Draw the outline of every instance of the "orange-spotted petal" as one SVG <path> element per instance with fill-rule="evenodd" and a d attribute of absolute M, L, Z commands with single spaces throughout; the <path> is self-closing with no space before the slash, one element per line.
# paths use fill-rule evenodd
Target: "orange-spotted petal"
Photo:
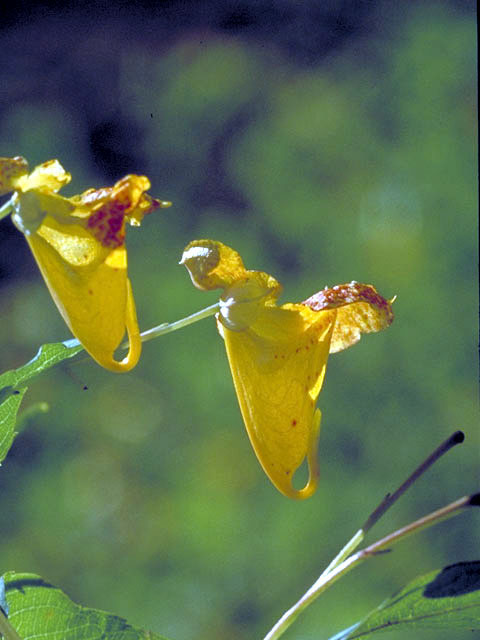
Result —
<path fill-rule="evenodd" d="M 310 297 L 302 303 L 314 311 L 319 312 L 333 309 L 337 309 L 337 317 L 331 340 L 330 353 L 338 352 L 351 346 L 360 340 L 361 334 L 381 331 L 386 328 L 392 323 L 394 318 L 392 306 L 392 302 L 382 297 L 372 285 L 363 284 L 353 281 L 353 282 L 335 286 L 331 288 L 326 288 Z"/>
<path fill-rule="evenodd" d="M 128 217 L 136 218 L 139 224 L 144 216 L 154 211 L 158 208 L 165 208 L 171 206 L 171 202 L 157 199 L 145 192 L 151 187 L 150 182 L 146 176 L 141 176 L 130 174 L 121 179 L 113 187 L 105 187 L 97 189 L 90 188 L 81 194 L 74 196 L 69 200 L 76 206 L 76 215 L 80 217 L 87 217 L 93 211 L 108 201 L 116 200 L 119 207 L 123 207 Z M 132 223 L 137 226 L 135 222 Z"/>
<path fill-rule="evenodd" d="M 137 227 L 144 216 L 160 206 L 169 206 L 170 203 L 162 202 L 144 194 L 150 186 L 150 181 L 145 176 L 129 175 L 119 181 L 110 189 L 103 189 L 96 191 L 90 190 L 75 200 L 80 210 L 86 208 L 89 212 L 87 227 L 95 238 L 105 247 L 116 248 L 123 245 L 125 237 L 125 223 L 127 219 Z"/>

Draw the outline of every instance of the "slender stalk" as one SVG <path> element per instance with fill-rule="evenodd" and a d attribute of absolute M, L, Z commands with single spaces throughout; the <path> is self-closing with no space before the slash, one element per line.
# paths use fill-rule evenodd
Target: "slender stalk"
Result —
<path fill-rule="evenodd" d="M 12 212 L 13 206 L 13 198 L 9 200 L 1 207 L 0 208 L 0 220 L 8 216 Z"/>
<path fill-rule="evenodd" d="M 362 556 L 375 554 L 379 552 L 387 550 L 391 545 L 413 533 L 416 533 L 434 524 L 436 524 L 462 512 L 466 508 L 473 506 L 478 506 L 478 498 L 479 494 L 472 494 L 474 495 L 465 496 L 403 527 L 379 540 L 360 551 L 356 555 Z"/>
<path fill-rule="evenodd" d="M 369 516 L 364 524 L 354 535 L 333 559 L 317 580 L 298 602 L 285 613 L 271 630 L 264 640 L 275 640 L 289 627 L 303 609 L 316 599 L 320 593 L 348 570 L 352 561 L 351 559 L 357 557 L 352 555 L 364 539 L 365 535 L 380 518 L 406 491 L 423 474 L 440 458 L 453 447 L 464 441 L 464 434 L 460 431 L 456 431 L 436 448 L 407 478 L 393 493 L 387 495 Z M 338 567 L 343 567 L 342 571 L 338 571 Z"/>
<path fill-rule="evenodd" d="M 147 341 L 189 325 L 205 318 L 213 315 L 219 311 L 220 307 L 220 303 L 216 303 L 188 316 L 172 323 L 164 323 L 141 333 L 140 335 L 143 342 Z M 128 346 L 128 343 L 122 346 Z"/>
<path fill-rule="evenodd" d="M 213 315 L 219 311 L 220 307 L 219 302 L 212 305 L 179 320 L 171 323 L 163 323 L 141 333 L 140 335 L 142 342 L 145 342 L 158 337 L 177 330 L 187 326 L 205 318 Z M 66 347 L 70 349 L 77 348 L 82 344 L 76 339 L 70 339 L 63 342 Z M 129 345 L 128 340 L 120 345 L 120 349 L 127 349 Z"/>
<path fill-rule="evenodd" d="M 0 634 L 4 640 L 22 640 L 22 639 L 11 625 L 1 610 L 0 612 Z"/>
<path fill-rule="evenodd" d="M 411 487 L 418 478 L 422 475 L 437 461 L 454 446 L 463 442 L 465 437 L 463 432 L 458 430 L 440 444 L 409 476 L 392 494 L 388 493 L 385 497 L 369 516 L 362 527 L 357 531 L 351 539 L 341 550 L 321 575 L 325 576 L 357 549 L 365 537 L 365 535 L 388 509 Z"/>
<path fill-rule="evenodd" d="M 395 543 L 409 535 L 417 532 L 453 516 L 457 515 L 470 506 L 479 506 L 479 493 L 472 496 L 465 496 L 440 509 L 429 514 L 379 540 L 366 548 L 355 553 L 344 560 L 329 572 L 324 572 L 318 579 L 292 607 L 281 617 L 264 638 L 264 640 L 278 640 L 306 607 L 310 605 L 317 597 L 341 577 L 367 559 L 386 551 Z"/>
<path fill-rule="evenodd" d="M 365 537 L 365 533 L 364 529 L 359 529 L 350 540 L 340 551 L 334 558 L 327 567 L 322 573 L 320 577 L 323 577 L 330 573 L 339 565 L 349 556 L 354 552 L 363 541 Z"/>
<path fill-rule="evenodd" d="M 384 499 L 374 511 L 370 515 L 362 528 L 366 533 L 380 518 L 398 499 L 404 493 L 413 485 L 415 481 L 429 469 L 435 462 L 452 448 L 464 441 L 465 437 L 463 432 L 458 430 L 438 446 L 414 471 L 396 491 L 391 494 L 387 494 Z"/>

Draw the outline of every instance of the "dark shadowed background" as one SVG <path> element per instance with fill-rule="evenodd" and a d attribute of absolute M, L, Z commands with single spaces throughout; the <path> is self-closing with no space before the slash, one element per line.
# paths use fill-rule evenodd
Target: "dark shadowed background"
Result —
<path fill-rule="evenodd" d="M 148 344 L 134 373 L 118 377 L 89 362 L 62 365 L 32 382 L 23 408 L 47 400 L 51 411 L 26 420 L 0 472 L 1 570 L 33 571 L 62 588 L 77 602 L 114 612 L 174 640 L 259 639 L 312 582 L 387 491 L 393 489 L 428 452 L 455 429 L 464 428 L 468 440 L 433 469 L 377 526 L 380 535 L 478 488 L 476 146 L 475 23 L 474 2 L 236 0 L 173 1 L 154 3 L 49 2 L 2 6 L 0 38 L 0 156 L 24 155 L 32 165 L 57 157 L 74 177 L 65 195 L 112 183 L 127 173 L 144 173 L 151 178 L 153 195 L 174 201 L 172 208 L 147 217 L 140 229 L 128 229 L 129 267 L 142 329 L 189 314 L 215 301 L 216 294 L 196 291 L 178 261 L 188 241 L 207 236 L 239 249 L 248 267 L 271 272 L 285 287 L 284 301 L 300 301 L 325 286 L 355 280 L 374 284 L 385 297 L 397 296 L 394 325 L 385 333 L 365 337 L 357 347 L 331 357 L 322 395 L 321 484 L 316 496 L 301 504 L 278 494 L 261 471 L 244 432 L 223 347 L 212 318 Z M 371 561 L 327 593 L 284 637 L 320 640 L 349 625 L 413 577 L 452 562 L 478 558 L 478 515 L 470 514 L 404 541 L 393 553 Z M 40 344 L 70 338 L 21 235 L 7 218 L 0 222 L 1 369 L 17 367 L 32 357 Z M 417 639 L 451 639 L 451 633 L 415 634 Z"/>

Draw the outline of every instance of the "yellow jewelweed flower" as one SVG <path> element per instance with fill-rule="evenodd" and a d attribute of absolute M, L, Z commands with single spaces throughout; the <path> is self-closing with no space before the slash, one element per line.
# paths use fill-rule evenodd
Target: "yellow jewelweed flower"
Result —
<path fill-rule="evenodd" d="M 171 204 L 154 199 L 146 193 L 151 184 L 145 176 L 127 175 L 113 186 L 96 190 L 92 189 L 70 198 L 61 197 L 57 192 L 72 178 L 55 159 L 37 166 L 30 174 L 25 158 L 11 158 L 0 158 L 0 195 L 14 191 L 12 221 L 24 234 L 55 303 L 69 328 L 91 356 L 102 366 L 112 371 L 123 372 L 130 370 L 137 364 L 141 351 L 141 341 L 132 289 L 127 274 L 127 254 L 125 244 L 125 224 L 139 225 L 144 215 Z M 114 360 L 114 353 L 122 340 L 126 329 L 129 337 L 129 352 L 122 361 Z"/>
<path fill-rule="evenodd" d="M 258 271 L 247 270 L 237 252 L 219 242 L 208 240 L 192 241 L 185 249 L 180 263 L 187 267 L 194 285 L 202 290 L 223 289 L 217 321 L 218 330 L 224 339 L 230 367 L 241 411 L 251 443 L 264 470 L 276 488 L 287 497 L 301 499 L 313 495 L 318 482 L 317 452 L 321 413 L 315 406 L 323 383 L 329 354 L 346 348 L 359 341 L 361 333 L 376 332 L 390 325 L 393 319 L 391 303 L 380 296 L 373 286 L 354 282 L 323 290 L 300 304 L 275 304 L 283 288 L 271 275 Z M 309 468 L 309 478 L 305 487 L 299 491 L 292 486 L 292 476 L 306 457 Z"/>

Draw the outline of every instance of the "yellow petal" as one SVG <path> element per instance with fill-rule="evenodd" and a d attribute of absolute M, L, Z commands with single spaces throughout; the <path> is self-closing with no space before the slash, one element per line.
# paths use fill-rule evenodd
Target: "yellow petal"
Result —
<path fill-rule="evenodd" d="M 190 243 L 184 250 L 180 264 L 185 265 L 190 275 L 193 284 L 199 289 L 208 290 L 227 287 L 246 276 L 247 272 L 241 258 L 237 252 L 220 242 L 211 240 L 197 240 Z"/>
<path fill-rule="evenodd" d="M 17 191 L 13 198 L 13 212 L 11 218 L 17 228 L 26 235 L 29 235 L 36 232 L 40 227 L 47 214 L 63 220 L 67 223 L 74 209 L 73 205 L 67 199 L 55 194 L 46 193 L 36 190 L 30 190 L 25 192 Z"/>
<path fill-rule="evenodd" d="M 113 371 L 121 372 L 130 370 L 138 361 L 141 350 L 141 343 L 133 298 L 130 283 L 127 277 L 127 260 L 125 247 L 121 247 L 112 251 L 105 248 L 85 230 L 83 226 L 73 224 L 63 225 L 48 215 L 37 233 L 27 236 L 27 240 L 51 294 L 62 316 L 72 332 L 96 361 L 102 366 Z M 114 359 L 114 352 L 121 342 L 127 328 L 130 342 L 130 352 L 120 363 Z"/>
<path fill-rule="evenodd" d="M 372 285 L 368 285 L 352 282 L 324 289 L 306 300 L 302 303 L 315 311 L 320 311 L 332 309 L 337 309 L 337 320 L 333 331 L 330 349 L 330 353 L 338 352 L 351 346 L 360 340 L 362 333 L 377 332 L 389 326 L 393 321 L 392 301 L 388 301 L 380 295 Z"/>
<path fill-rule="evenodd" d="M 76 210 L 74 215 L 78 217 L 89 217 L 94 212 L 101 211 L 106 204 L 107 209 L 115 209 L 117 213 L 121 212 L 128 222 L 134 226 L 139 226 L 144 216 L 154 211 L 158 208 L 165 208 L 171 206 L 171 202 L 154 198 L 145 192 L 150 186 L 150 182 L 147 177 L 130 174 L 118 181 L 114 186 L 97 189 L 90 189 L 79 195 L 74 196 L 69 199 L 74 206 Z M 110 212 L 110 216 L 116 212 Z"/>
<path fill-rule="evenodd" d="M 223 288 L 216 324 L 224 340 L 234 383 L 247 432 L 261 465 L 276 488 L 286 496 L 299 499 L 308 497 L 314 493 L 318 480 L 317 448 L 320 425 L 320 412 L 314 408 L 325 376 L 331 336 L 336 316 L 336 310 L 317 313 L 302 305 L 285 305 L 277 307 L 276 302 L 282 287 L 273 277 L 263 272 L 246 270 L 238 253 L 219 242 L 208 240 L 198 240 L 188 244 L 180 261 L 186 266 L 196 287 L 203 289 Z M 306 457 L 309 467 L 309 478 L 305 487 L 299 491 L 292 486 L 292 478 Z"/>
<path fill-rule="evenodd" d="M 24 157 L 5 158 L 1 157 L 0 160 L 0 195 L 3 195 L 14 190 L 15 190 L 18 179 L 28 173 L 28 164 Z"/>
<path fill-rule="evenodd" d="M 284 307 L 264 307 L 251 327 L 242 331 L 233 331 L 223 326 L 222 330 L 232 375 L 246 429 L 255 452 L 265 472 L 278 490 L 288 497 L 299 499 L 310 497 L 316 489 L 318 478 L 317 448 L 320 425 L 320 412 L 315 406 L 324 379 L 329 351 L 329 346 L 336 313 L 332 311 L 316 314 L 300 305 L 284 305 Z M 309 479 L 304 489 L 298 490 L 292 486 L 293 475 L 306 457 L 309 465 Z"/>
<path fill-rule="evenodd" d="M 87 227 L 95 238 L 105 247 L 116 248 L 123 245 L 125 238 L 125 221 L 128 220 L 133 226 L 138 226 L 145 215 L 160 207 L 167 207 L 170 203 L 157 200 L 144 193 L 150 186 L 149 180 L 144 176 L 128 175 L 116 183 L 114 187 L 95 190 L 89 190 L 83 194 L 70 199 L 77 209 L 75 216 L 83 217 L 88 213 Z"/>
<path fill-rule="evenodd" d="M 246 275 L 226 289 L 220 299 L 220 315 L 224 326 L 234 331 L 242 331 L 252 326 L 265 306 L 274 307 L 278 296 L 281 292 L 281 285 L 271 276 L 263 272 L 255 271 L 246 271 Z"/>
<path fill-rule="evenodd" d="M 66 172 L 58 160 L 54 159 L 37 166 L 29 175 L 23 176 L 17 180 L 16 188 L 22 191 L 33 190 L 33 189 L 42 191 L 46 193 L 54 193 L 70 182 L 72 175 Z"/>

